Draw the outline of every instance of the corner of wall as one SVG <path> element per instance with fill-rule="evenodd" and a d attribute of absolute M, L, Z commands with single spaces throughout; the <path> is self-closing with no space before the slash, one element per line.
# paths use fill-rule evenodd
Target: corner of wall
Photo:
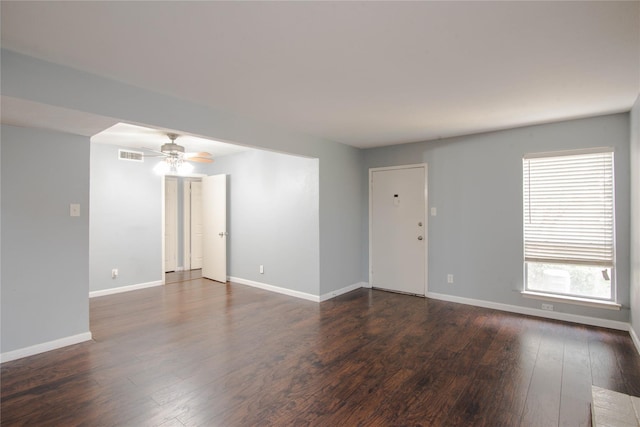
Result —
<path fill-rule="evenodd" d="M 640 354 L 640 339 L 637 334 L 632 325 L 631 325 L 629 329 L 629 332 L 634 345 L 638 353 Z"/>
<path fill-rule="evenodd" d="M 630 245 L 630 315 L 631 331 L 640 332 L 640 93 L 630 112 L 630 170 L 631 174 L 630 191 L 630 205 L 631 211 L 630 216 L 631 220 L 630 229 L 631 238 Z M 634 341 L 639 352 L 640 352 L 640 347 L 637 334 Z"/>

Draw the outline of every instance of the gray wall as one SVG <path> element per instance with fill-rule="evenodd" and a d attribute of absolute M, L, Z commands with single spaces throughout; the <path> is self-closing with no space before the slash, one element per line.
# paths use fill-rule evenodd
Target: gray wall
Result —
<path fill-rule="evenodd" d="M 154 173 L 152 169 L 156 162 L 148 162 L 142 163 L 118 160 L 118 146 L 91 143 L 91 174 L 90 197 L 91 208 L 90 227 L 90 290 L 95 291 L 162 280 L 162 178 Z M 115 279 L 110 278 L 112 268 L 118 268 L 119 276 Z"/>
<path fill-rule="evenodd" d="M 636 334 L 640 334 L 640 97 L 639 95 L 630 114 L 631 118 L 630 123 L 631 157 L 630 155 L 631 178 L 631 247 L 630 253 L 631 263 L 631 287 L 630 291 L 631 307 L 631 324 Z"/>
<path fill-rule="evenodd" d="M 431 292 L 526 307 L 540 308 L 540 301 L 523 298 L 519 292 L 523 289 L 522 184 L 522 157 L 525 153 L 607 146 L 615 147 L 616 212 L 617 242 L 616 240 L 618 300 L 625 308 L 617 311 L 554 303 L 555 311 L 623 321 L 629 321 L 629 172 L 629 114 L 614 115 L 542 125 L 442 140 L 370 149 L 364 152 L 363 179 L 367 179 L 368 168 L 427 162 L 428 166 L 428 206 L 437 208 L 437 216 L 428 218 L 428 287 Z M 362 252 L 364 258 L 368 260 L 368 241 L 365 237 Z M 363 223 L 368 223 L 368 207 L 365 197 Z M 448 273 L 454 274 L 455 284 L 447 285 L 446 279 Z M 363 275 L 368 275 L 368 262 L 364 262 Z"/>
<path fill-rule="evenodd" d="M 61 133 L 2 125 L 1 159 L 2 189 L 1 247 L 2 260 L 1 283 L 1 352 L 7 352 L 75 335 L 89 332 L 89 318 L 87 298 L 89 287 L 89 138 Z M 70 203 L 81 204 L 81 217 L 69 217 Z"/>
<path fill-rule="evenodd" d="M 8 96 L 114 118 L 123 121 L 186 132 L 214 139 L 282 152 L 319 158 L 320 166 L 320 241 L 309 241 L 307 245 L 320 247 L 320 290 L 325 293 L 362 280 L 361 269 L 362 258 L 360 249 L 362 234 L 359 224 L 362 204 L 361 180 L 357 173 L 361 168 L 361 153 L 357 149 L 333 142 L 294 132 L 290 132 L 253 119 L 237 116 L 168 96 L 148 91 L 59 65 L 40 60 L 2 49 L 2 93 Z"/>
<path fill-rule="evenodd" d="M 122 148 L 112 145 L 91 143 L 91 179 L 90 192 L 91 206 L 90 229 L 90 291 L 96 291 L 162 280 L 162 182 L 164 178 L 154 173 L 153 168 L 159 160 L 155 159 L 147 160 L 143 163 L 118 160 L 118 150 Z M 198 163 L 193 173 L 204 173 L 205 167 Z M 119 276 L 115 279 L 110 278 L 112 268 L 118 268 Z"/>
<path fill-rule="evenodd" d="M 212 164 L 196 164 L 195 173 L 216 174 L 221 173 L 230 174 L 229 215 L 230 238 L 228 275 L 265 283 L 315 295 L 319 293 L 319 263 L 318 246 L 307 243 L 318 241 L 319 226 L 318 215 L 318 160 L 258 150 L 253 150 L 240 154 L 219 158 Z M 90 282 L 92 291 L 101 290 L 161 280 L 162 259 L 161 236 L 161 179 L 152 170 L 157 160 L 141 163 L 117 160 L 119 146 L 91 144 Z M 178 266 L 182 266 L 182 184 L 185 178 L 178 178 L 179 206 L 179 259 Z M 111 268 L 119 268 L 119 278 L 111 279 Z M 258 274 L 259 264 L 265 265 L 265 274 Z"/>
<path fill-rule="evenodd" d="M 229 237 L 228 260 L 228 275 L 315 295 L 319 295 L 319 247 L 308 242 L 317 242 L 319 237 L 318 192 L 318 160 L 258 150 L 252 150 L 239 154 L 218 158 L 209 169 L 209 174 L 227 174 L 229 183 L 228 226 Z M 259 265 L 264 265 L 264 274 L 259 274 Z"/>
<path fill-rule="evenodd" d="M 362 240 L 365 236 L 361 224 L 363 202 L 367 194 L 362 192 L 362 174 L 361 176 L 363 154 L 362 150 L 338 144 L 326 148 L 320 158 L 320 295 L 358 283 L 367 281 L 367 277 L 361 275 L 362 260 L 361 255 Z"/>

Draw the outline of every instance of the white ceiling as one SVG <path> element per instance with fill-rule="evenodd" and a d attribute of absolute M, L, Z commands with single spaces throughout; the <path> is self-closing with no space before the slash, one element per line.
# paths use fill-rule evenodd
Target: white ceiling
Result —
<path fill-rule="evenodd" d="M 12 50 L 283 127 L 360 147 L 367 147 L 417 141 L 629 110 L 640 91 L 640 2 L 593 1 L 589 2 L 212 2 L 1 2 L 2 47 Z"/>

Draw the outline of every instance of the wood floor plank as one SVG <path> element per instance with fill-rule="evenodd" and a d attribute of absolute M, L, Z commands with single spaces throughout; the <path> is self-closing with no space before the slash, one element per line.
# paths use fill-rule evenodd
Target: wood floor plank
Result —
<path fill-rule="evenodd" d="M 543 333 L 531 379 L 524 410 L 522 416 L 521 425 L 532 426 L 551 426 L 559 424 L 563 361 L 564 357 L 564 341 L 558 336 L 557 329 L 562 327 L 550 322 L 543 325 L 541 329 Z"/>
<path fill-rule="evenodd" d="M 170 285 L 90 299 L 93 341 L 2 364 L 0 421 L 2 426 L 25 425 L 239 426 L 326 425 L 523 426 L 590 425 L 590 384 L 640 396 L 640 358 L 627 333 L 558 322 L 452 303 L 366 289 L 360 289 L 319 304 L 240 285 L 210 282 L 192 273 L 168 275 Z"/>
<path fill-rule="evenodd" d="M 587 334 L 584 333 L 587 328 L 579 327 L 573 327 L 568 330 L 570 337 L 565 339 L 563 360 L 561 390 L 559 422 L 561 426 L 575 425 L 577 420 L 581 425 L 586 425 L 590 422 L 591 386 L 593 382 L 591 374 L 591 364 Z"/>

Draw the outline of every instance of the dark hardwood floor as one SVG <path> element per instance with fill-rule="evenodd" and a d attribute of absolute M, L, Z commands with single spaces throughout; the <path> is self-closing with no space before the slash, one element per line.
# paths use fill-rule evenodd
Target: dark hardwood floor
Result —
<path fill-rule="evenodd" d="M 627 333 L 558 322 L 434 300 L 362 289 L 319 304 L 239 285 L 221 284 L 178 272 L 175 284 L 91 299 L 91 341 L 1 365 L 1 425 L 173 426 L 192 425 L 206 426 L 307 425 L 336 426 L 442 426 L 590 426 L 590 384 L 640 397 L 640 358 Z"/>

